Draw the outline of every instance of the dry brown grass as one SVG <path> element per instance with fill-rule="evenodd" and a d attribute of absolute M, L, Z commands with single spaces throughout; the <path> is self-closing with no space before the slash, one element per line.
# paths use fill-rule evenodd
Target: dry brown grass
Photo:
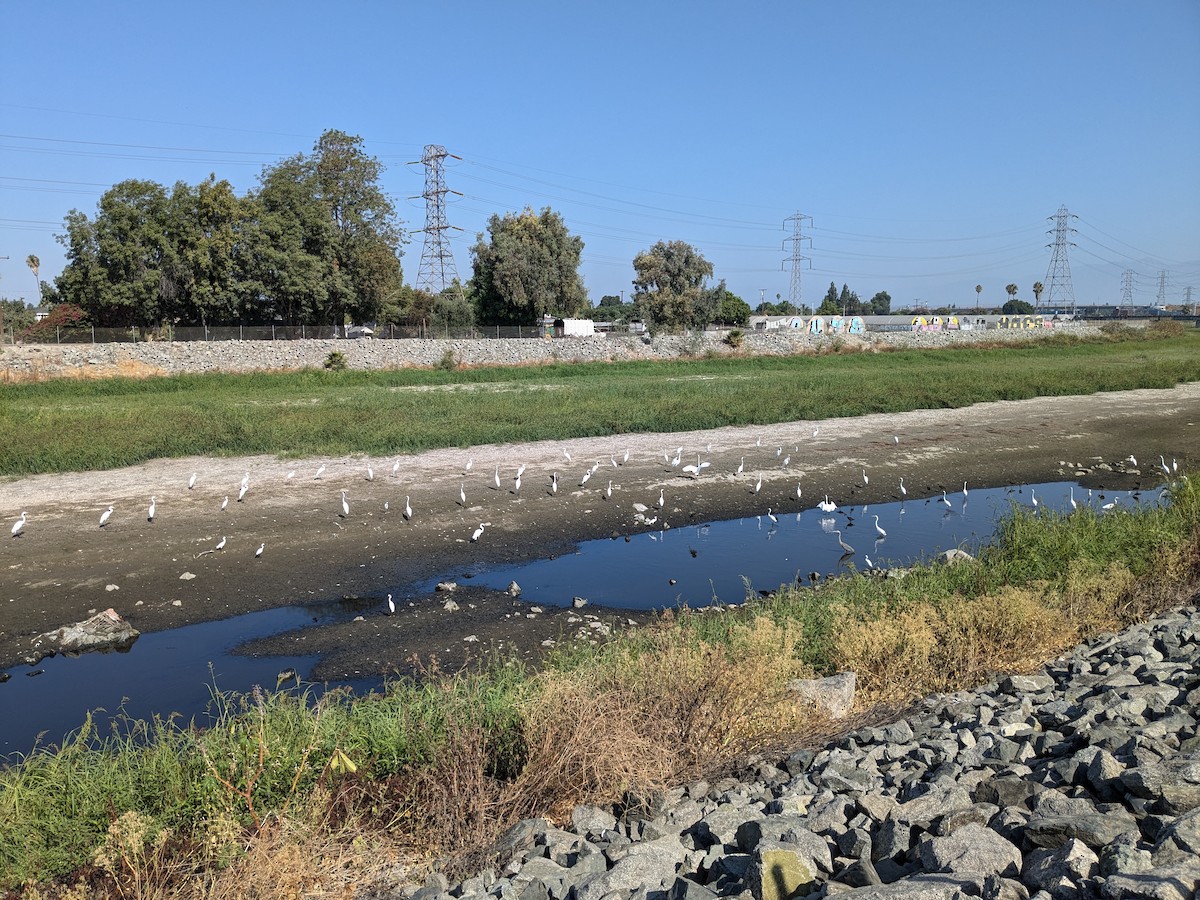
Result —
<path fill-rule="evenodd" d="M 28 369 L 0 368 L 0 383 L 5 384 L 35 383 L 50 380 L 101 380 L 111 378 L 133 378 L 140 379 L 167 376 L 167 372 L 161 368 L 130 359 L 118 360 L 114 365 L 92 365 L 84 367 L 61 365 L 31 359 Z"/>

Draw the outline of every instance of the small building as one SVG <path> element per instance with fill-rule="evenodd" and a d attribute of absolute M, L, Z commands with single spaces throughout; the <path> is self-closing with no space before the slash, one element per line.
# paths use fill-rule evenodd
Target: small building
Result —
<path fill-rule="evenodd" d="M 596 335 L 595 323 L 590 319 L 571 319 L 555 318 L 553 322 L 553 334 L 555 338 L 570 337 L 582 337 Z"/>

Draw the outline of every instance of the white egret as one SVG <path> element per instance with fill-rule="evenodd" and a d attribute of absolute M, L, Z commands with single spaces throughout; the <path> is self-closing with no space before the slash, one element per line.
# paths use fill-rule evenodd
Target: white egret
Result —
<path fill-rule="evenodd" d="M 869 556 L 864 555 L 864 560 L 868 569 L 874 569 L 874 564 L 871 560 Z"/>
<path fill-rule="evenodd" d="M 411 520 L 413 512 L 410 502 L 410 497 L 406 494 L 405 505 L 403 512 L 403 516 L 406 521 Z"/>
<path fill-rule="evenodd" d="M 148 521 L 152 523 L 156 514 L 156 498 L 152 495 L 150 499 L 150 503 L 148 509 L 148 515 L 147 517 Z"/>
<path fill-rule="evenodd" d="M 517 468 L 516 478 L 520 478 L 523 474 L 527 467 L 525 463 L 523 463 Z"/>
<path fill-rule="evenodd" d="M 796 494 L 797 500 L 802 500 L 802 487 L 800 483 L 798 483 L 796 489 Z"/>
<path fill-rule="evenodd" d="M 618 466 L 615 456 L 615 454 L 610 454 L 610 462 L 612 467 L 615 468 Z"/>
<path fill-rule="evenodd" d="M 219 509 L 223 510 L 222 511 L 226 509 L 229 501 L 228 495 L 225 495 Z"/>
<path fill-rule="evenodd" d="M 521 487 L 522 481 L 521 474 L 519 471 L 514 480 L 514 488 L 513 490 L 514 494 L 519 494 Z"/>
<path fill-rule="evenodd" d="M 23 510 L 19 518 L 12 527 L 11 532 L 12 537 L 18 537 L 21 533 L 25 526 L 27 521 L 27 513 Z"/>
<path fill-rule="evenodd" d="M 341 504 L 342 512 L 341 514 L 344 518 L 349 516 L 350 509 L 347 498 L 347 490 L 341 490 Z"/>
<path fill-rule="evenodd" d="M 217 550 L 221 550 L 225 549 L 227 538 L 223 535 L 220 540 L 217 544 L 215 548 Z"/>
<path fill-rule="evenodd" d="M 865 487 L 869 485 L 869 478 L 867 474 L 863 468 L 862 473 L 862 479 Z"/>
<path fill-rule="evenodd" d="M 942 495 L 942 503 L 949 508 L 953 508 L 948 498 L 945 490 L 943 488 Z"/>
<path fill-rule="evenodd" d="M 1102 505 L 1101 508 L 1103 510 L 1111 510 L 1116 507 L 1118 498 L 1114 498 L 1114 500 Z"/>
<path fill-rule="evenodd" d="M 1071 484 L 1069 494 L 1069 502 L 1072 509 L 1073 510 L 1077 509 L 1078 504 L 1074 497 L 1073 492 L 1073 486 Z"/>
<path fill-rule="evenodd" d="M 1172 470 L 1172 474 L 1178 474 L 1178 469 L 1177 458 L 1173 458 L 1171 466 Z"/>
<path fill-rule="evenodd" d="M 367 473 L 366 480 L 373 481 L 374 477 L 374 472 L 372 466 L 368 464 L 367 467 Z"/>
<path fill-rule="evenodd" d="M 265 541 L 264 543 L 260 543 L 260 547 L 255 551 L 255 557 L 260 558 L 264 552 L 265 546 Z"/>
<path fill-rule="evenodd" d="M 242 502 L 244 497 L 248 491 L 248 484 L 242 484 L 239 488 L 239 494 L 238 492 L 237 502 Z"/>
<path fill-rule="evenodd" d="M 1036 497 L 1035 490 L 1031 487 L 1031 504 L 1035 511 L 1040 503 Z M 1090 490 L 1089 495 L 1090 497 Z"/>
<path fill-rule="evenodd" d="M 1130 462 L 1133 466 L 1137 466 L 1137 461 L 1133 454 L 1130 454 L 1125 461 Z"/>
<path fill-rule="evenodd" d="M 1170 467 L 1166 464 L 1164 456 L 1160 453 L 1160 466 L 1162 470 L 1167 477 L 1171 477 L 1171 472 Z"/>
<path fill-rule="evenodd" d="M 383 508 L 385 512 L 389 510 L 390 508 L 390 501 L 385 501 Z"/>
<path fill-rule="evenodd" d="M 772 508 L 768 507 L 766 513 L 767 517 L 773 524 L 777 524 L 778 520 L 777 516 L 773 514 Z"/>
<path fill-rule="evenodd" d="M 250 474 L 247 470 L 244 474 L 240 482 L 240 484 L 244 485 L 248 485 L 250 478 Z"/>
<path fill-rule="evenodd" d="M 584 486 L 592 476 L 592 470 L 587 470 L 582 476 L 578 486 Z"/>
<path fill-rule="evenodd" d="M 459 501 L 460 505 L 465 507 L 466 503 L 465 488 L 465 482 L 460 482 L 460 488 Z"/>
<path fill-rule="evenodd" d="M 881 527 L 879 523 L 879 515 L 873 515 L 874 520 L 875 528 L 879 536 L 883 538 L 887 536 L 886 530 Z"/>
<path fill-rule="evenodd" d="M 562 452 L 565 458 L 568 463 L 572 462 L 572 457 L 570 453 L 564 448 Z"/>
<path fill-rule="evenodd" d="M 322 475 L 326 470 L 326 466 L 323 462 L 317 470 L 314 476 L 314 480 L 320 479 Z"/>
<path fill-rule="evenodd" d="M 830 501 L 828 495 L 826 494 L 823 501 L 819 502 L 816 506 L 825 513 L 832 513 L 838 508 L 836 503 Z"/>
<path fill-rule="evenodd" d="M 663 509 L 665 505 L 665 495 L 664 490 L 660 489 L 660 495 L 656 504 L 656 508 Z"/>
<path fill-rule="evenodd" d="M 557 472 L 553 472 L 552 474 L 550 490 L 551 495 L 556 495 L 558 488 L 558 479 Z"/>
<path fill-rule="evenodd" d="M 967 483 L 965 480 L 964 483 L 962 493 L 965 499 L 968 495 L 968 490 Z"/>
<path fill-rule="evenodd" d="M 285 480 L 289 481 L 293 479 L 296 474 L 296 470 L 291 470 L 286 474 Z"/>
<path fill-rule="evenodd" d="M 901 476 L 899 486 L 902 497 L 906 496 L 907 492 L 906 488 L 904 484 L 904 480 Z"/>
<path fill-rule="evenodd" d="M 102 514 L 99 521 L 99 527 L 101 528 L 105 527 L 114 511 L 114 506 L 110 505 Z"/>
<path fill-rule="evenodd" d="M 759 436 L 756 440 L 756 447 L 761 447 L 761 436 Z"/>
<path fill-rule="evenodd" d="M 394 615 L 396 607 L 391 594 L 389 593 L 386 599 L 387 615 Z"/>
<path fill-rule="evenodd" d="M 899 441 L 899 440 L 898 436 L 894 435 L 893 436 L 893 442 L 898 445 Z"/>
<path fill-rule="evenodd" d="M 812 432 L 812 439 L 816 439 L 820 430 L 818 425 L 818 427 L 814 427 L 813 431 Z"/>
<path fill-rule="evenodd" d="M 757 493 L 761 491 L 762 483 L 762 478 L 760 473 L 753 489 L 753 493 Z"/>
<path fill-rule="evenodd" d="M 498 469 L 498 465 L 497 465 L 494 473 L 494 477 L 493 481 L 496 489 L 499 490 L 501 486 L 501 483 Z"/>
<path fill-rule="evenodd" d="M 605 494 L 605 499 L 611 498 L 612 492 L 612 481 L 610 480 L 607 487 Z"/>
<path fill-rule="evenodd" d="M 854 548 L 843 540 L 842 539 L 840 530 L 834 530 L 833 533 L 837 535 L 839 545 L 845 554 L 852 554 L 856 552 Z"/>
<path fill-rule="evenodd" d="M 468 473 L 472 470 L 474 461 L 474 457 L 470 457 L 464 467 L 464 474 Z"/>
<path fill-rule="evenodd" d="M 626 449 L 623 455 L 623 464 L 628 462 L 630 454 L 630 450 Z"/>
<path fill-rule="evenodd" d="M 782 454 L 783 450 L 782 446 L 778 446 L 775 453 L 776 458 L 779 458 Z"/>
<path fill-rule="evenodd" d="M 681 458 L 682 446 L 676 452 L 675 456 L 671 459 L 670 464 L 673 468 L 674 467 L 680 466 Z"/>
<path fill-rule="evenodd" d="M 790 464 L 790 455 L 785 456 L 780 466 L 786 468 Z"/>
<path fill-rule="evenodd" d="M 485 527 L 485 523 L 480 523 L 478 527 L 471 536 L 470 541 L 475 542 L 479 540 L 483 533 Z"/>
<path fill-rule="evenodd" d="M 391 477 L 397 477 L 400 464 L 399 458 L 393 464 L 391 470 Z"/>
<path fill-rule="evenodd" d="M 744 456 L 740 458 L 740 461 L 735 473 L 736 476 L 740 476 L 744 470 Z"/>
<path fill-rule="evenodd" d="M 188 483 L 188 489 L 191 490 L 193 489 L 197 479 L 197 473 L 193 472 L 190 477 Z"/>

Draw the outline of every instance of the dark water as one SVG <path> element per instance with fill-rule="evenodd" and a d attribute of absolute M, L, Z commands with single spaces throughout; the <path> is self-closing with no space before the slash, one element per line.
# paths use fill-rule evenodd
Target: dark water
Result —
<path fill-rule="evenodd" d="M 573 554 L 526 564 L 475 569 L 473 583 L 503 589 L 514 579 L 521 585 L 523 601 L 566 606 L 574 595 L 611 607 L 645 609 L 741 602 L 748 590 L 771 590 L 814 572 L 824 575 L 875 566 L 908 565 L 956 547 L 972 552 L 992 538 L 998 518 L 1016 504 L 1030 506 L 1035 493 L 1041 509 L 1068 510 L 1070 489 L 1079 504 L 1087 503 L 1088 491 L 1069 482 L 960 492 L 941 497 L 839 509 L 831 514 L 794 502 L 790 511 L 733 520 L 646 532 L 625 539 L 587 541 Z M 213 687 L 225 691 L 249 691 L 255 684 L 274 689 L 278 672 L 293 667 L 304 680 L 316 659 L 308 656 L 256 658 L 234 655 L 231 651 L 242 642 L 324 622 L 345 621 L 379 601 L 339 602 L 274 609 L 142 636 L 128 652 L 49 658 L 34 666 L 9 669 L 10 680 L 0 685 L 0 755 L 29 751 L 41 735 L 41 744 L 56 744 L 83 723 L 86 711 L 98 709 L 140 718 L 177 713 L 203 727 Z M 1090 499 L 1095 508 L 1114 500 L 1125 508 L 1157 501 L 1158 493 L 1144 492 L 1139 499 L 1121 491 Z M 378 683 L 360 680 L 350 685 L 362 691 Z M 855 553 L 843 553 L 835 528 Z M 887 537 L 878 536 L 874 520 L 876 514 Z M 406 585 L 395 585 L 393 592 L 404 594 Z M 430 590 L 438 578 L 417 588 Z"/>

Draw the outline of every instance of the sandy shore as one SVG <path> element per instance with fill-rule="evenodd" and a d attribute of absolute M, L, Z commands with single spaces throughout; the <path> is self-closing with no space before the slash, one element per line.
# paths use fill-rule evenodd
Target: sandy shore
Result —
<path fill-rule="evenodd" d="M 269 457 L 176 459 L 106 472 L 30 477 L 0 484 L 0 513 L 5 524 L 0 552 L 0 666 L 13 666 L 34 635 L 111 606 L 144 632 L 275 606 L 348 596 L 382 604 L 385 591 L 481 562 L 520 561 L 560 553 L 582 539 L 640 531 L 635 503 L 660 517 L 654 528 L 761 513 L 769 506 L 787 511 L 811 507 L 826 493 L 843 504 L 896 500 L 901 475 L 912 498 L 960 488 L 964 480 L 981 487 L 1061 479 L 1065 462 L 1088 464 L 1137 457 L 1141 475 L 1097 472 L 1087 486 L 1127 489 L 1155 483 L 1159 453 L 1190 470 L 1200 459 L 1200 383 L 1169 389 L 982 404 L 959 410 L 936 410 L 669 434 L 648 434 L 447 450 L 384 459 L 340 458 L 282 461 Z M 380 628 L 369 649 L 344 625 L 307 630 L 308 648 L 323 651 L 318 678 L 349 677 L 404 667 L 409 658 L 441 652 L 452 666 L 462 654 L 462 633 L 479 634 L 481 646 L 498 639 L 533 652 L 548 635 L 565 630 L 571 610 L 549 610 L 531 619 L 521 601 L 493 591 L 460 593 L 458 613 L 443 611 L 443 598 L 403 594 L 406 628 Z M 712 464 L 697 479 L 681 473 L 698 455 Z M 20 537 L 10 539 L 8 529 L 24 509 L 29 521 Z M 682 447 L 682 463 L 674 468 L 664 458 Z M 513 480 L 519 465 L 526 465 L 519 494 Z M 489 523 L 478 542 L 469 541 L 481 521 Z M 579 480 L 596 462 L 600 467 L 582 488 Z M 111 504 L 115 510 L 104 529 L 99 516 Z M 239 483 L 248 474 L 249 489 L 238 503 Z M 157 504 L 153 523 L 146 518 L 152 494 Z M 557 494 L 549 491 L 553 472 L 560 477 Z M 796 501 L 796 483 L 804 484 L 804 503 Z M 351 513 L 341 516 L 344 489 Z M 661 490 L 665 508 L 654 510 Z M 405 520 L 406 497 L 414 513 Z M 761 492 L 750 490 L 761 475 Z"/>

